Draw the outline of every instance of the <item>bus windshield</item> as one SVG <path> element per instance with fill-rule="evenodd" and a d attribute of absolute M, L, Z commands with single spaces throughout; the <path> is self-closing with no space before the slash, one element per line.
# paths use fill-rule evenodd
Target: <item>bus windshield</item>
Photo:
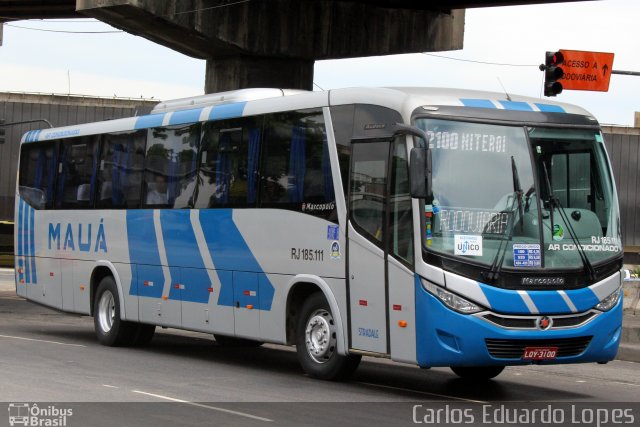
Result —
<path fill-rule="evenodd" d="M 576 268 L 621 256 L 620 227 L 617 201 L 601 133 L 597 130 L 567 129 L 482 124 L 444 120 L 418 119 L 415 123 L 429 135 L 433 161 L 433 202 L 424 206 L 425 224 L 422 236 L 425 250 L 430 253 L 501 269 Z"/>

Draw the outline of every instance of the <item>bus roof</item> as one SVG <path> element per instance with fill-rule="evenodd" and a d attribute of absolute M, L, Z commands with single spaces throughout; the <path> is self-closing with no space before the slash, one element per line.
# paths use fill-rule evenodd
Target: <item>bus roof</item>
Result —
<path fill-rule="evenodd" d="M 573 114 L 591 117 L 589 112 L 577 106 L 549 100 L 495 92 L 442 88 L 406 87 L 391 87 L 389 88 L 347 88 L 318 92 L 295 90 L 271 89 L 245 89 L 162 102 L 158 104 L 149 115 L 55 128 L 29 131 L 22 137 L 22 142 L 31 142 L 115 132 L 124 132 L 162 126 L 168 126 L 213 120 L 227 119 L 282 111 L 359 103 L 379 105 L 395 109 L 408 118 L 416 108 L 445 106 L 492 109 L 497 110 L 540 112 L 558 114 Z"/>

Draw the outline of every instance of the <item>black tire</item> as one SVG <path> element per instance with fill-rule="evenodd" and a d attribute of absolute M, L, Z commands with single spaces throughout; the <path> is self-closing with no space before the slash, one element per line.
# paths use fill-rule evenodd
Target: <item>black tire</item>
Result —
<path fill-rule="evenodd" d="M 362 357 L 358 355 L 349 355 L 345 356 L 337 354 L 336 327 L 329 305 L 322 293 L 314 293 L 304 303 L 297 320 L 296 331 L 296 349 L 299 362 L 305 372 L 312 377 L 325 380 L 343 380 L 349 378 L 357 368 Z"/>
<path fill-rule="evenodd" d="M 136 335 L 134 340 L 133 345 L 138 346 L 145 346 L 149 344 L 152 340 L 155 334 L 156 326 L 147 324 L 136 324 Z"/>
<path fill-rule="evenodd" d="M 214 333 L 214 338 L 217 344 L 221 346 L 228 347 L 257 347 L 261 346 L 264 342 L 253 340 L 240 338 L 223 335 L 215 335 Z"/>
<path fill-rule="evenodd" d="M 451 367 L 450 369 L 456 374 L 460 377 L 464 379 L 477 380 L 488 380 L 494 378 L 500 374 L 504 370 L 505 366 L 483 366 L 479 367 Z"/>
<path fill-rule="evenodd" d="M 107 276 L 101 280 L 97 288 L 94 301 L 94 325 L 97 338 L 100 343 L 107 346 L 131 346 L 135 341 L 138 324 L 121 320 L 119 296 L 115 282 L 111 276 Z"/>

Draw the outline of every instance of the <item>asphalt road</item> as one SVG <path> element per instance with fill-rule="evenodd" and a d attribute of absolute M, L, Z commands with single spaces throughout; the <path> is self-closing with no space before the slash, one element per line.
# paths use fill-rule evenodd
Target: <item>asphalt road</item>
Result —
<path fill-rule="evenodd" d="M 227 348 L 219 346 L 206 334 L 159 329 L 150 346 L 142 348 L 110 348 L 99 345 L 94 336 L 92 318 L 61 313 L 30 303 L 15 295 L 12 270 L 0 270 L 0 402 L 5 402 L 10 416 L 18 410 L 14 404 L 38 402 L 40 410 L 49 408 L 55 419 L 61 408 L 73 409 L 73 415 L 63 419 L 68 426 L 97 425 L 173 425 L 409 425 L 424 420 L 423 407 L 444 408 L 451 413 L 456 407 L 476 407 L 480 405 L 530 407 L 567 402 L 593 407 L 598 402 L 640 402 L 640 364 L 618 361 L 603 365 L 535 366 L 507 368 L 496 380 L 481 384 L 463 381 L 445 368 L 424 370 L 383 360 L 365 358 L 351 382 L 337 383 L 314 380 L 303 374 L 292 348 L 272 345 L 255 348 Z M 9 418 L 4 416 L 0 405 L 0 426 L 9 425 Z M 636 412 L 636 422 L 640 417 L 640 404 L 631 405 Z M 482 425 L 476 416 L 474 425 Z"/>

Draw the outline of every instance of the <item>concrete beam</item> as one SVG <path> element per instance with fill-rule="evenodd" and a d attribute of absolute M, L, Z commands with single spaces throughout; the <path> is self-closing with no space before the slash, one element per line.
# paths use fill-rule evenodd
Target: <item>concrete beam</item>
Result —
<path fill-rule="evenodd" d="M 0 0 L 0 21 L 7 21 L 23 19 L 30 19 L 34 18 L 38 19 L 61 18 L 80 18 L 83 16 L 76 13 L 75 4 L 75 0 Z"/>
<path fill-rule="evenodd" d="M 276 87 L 312 89 L 313 75 L 314 60 L 461 49 L 463 44 L 464 10 L 439 11 L 410 8 L 392 8 L 361 1 L 309 0 L 266 0 L 213 5 L 202 0 L 77 0 L 77 10 L 131 33 L 136 34 L 191 56 L 207 60 L 206 92 L 252 87 Z"/>
<path fill-rule="evenodd" d="M 254 1 L 215 8 L 205 8 L 210 3 L 199 0 L 77 0 L 77 11 L 100 19 L 126 31 L 149 39 L 191 56 L 206 59 L 244 55 L 315 60 L 458 49 L 462 48 L 464 25 L 464 11 L 445 12 L 410 9 L 395 9 L 357 1 L 308 0 L 268 0 Z"/>

